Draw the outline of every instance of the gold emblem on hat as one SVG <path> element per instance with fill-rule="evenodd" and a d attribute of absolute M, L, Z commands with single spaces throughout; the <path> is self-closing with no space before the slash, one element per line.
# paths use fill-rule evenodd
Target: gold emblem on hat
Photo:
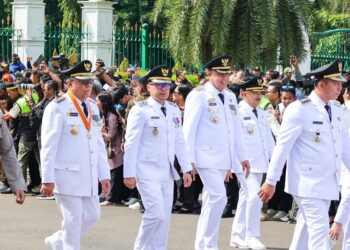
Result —
<path fill-rule="evenodd" d="M 79 130 L 77 126 L 72 126 L 70 130 L 71 134 L 75 135 L 78 134 Z"/>
<path fill-rule="evenodd" d="M 342 63 L 340 60 L 338 63 L 338 68 L 340 72 L 342 71 L 343 67 Z"/>
<path fill-rule="evenodd" d="M 222 66 L 227 67 L 229 63 L 229 59 L 227 58 L 222 58 L 221 60 Z"/>
<path fill-rule="evenodd" d="M 211 117 L 211 121 L 214 123 L 218 123 L 220 119 L 219 118 L 218 116 L 214 115 L 212 116 Z"/>
<path fill-rule="evenodd" d="M 84 67 L 86 71 L 90 71 L 91 69 L 91 64 L 89 63 L 84 63 Z"/>
<path fill-rule="evenodd" d="M 262 86 L 263 80 L 260 78 L 258 78 L 257 81 L 258 85 L 261 86 Z"/>
<path fill-rule="evenodd" d="M 163 76 L 168 76 L 169 73 L 169 69 L 167 68 L 163 68 L 161 69 L 162 73 Z"/>
<path fill-rule="evenodd" d="M 320 133 L 318 130 L 315 135 L 314 140 L 316 143 L 320 143 L 321 140 Z"/>
<path fill-rule="evenodd" d="M 251 127 L 248 127 L 247 130 L 248 134 L 252 134 L 254 131 L 255 130 Z"/>
<path fill-rule="evenodd" d="M 154 127 L 152 132 L 154 136 L 157 136 L 159 133 L 158 128 L 156 127 Z"/>

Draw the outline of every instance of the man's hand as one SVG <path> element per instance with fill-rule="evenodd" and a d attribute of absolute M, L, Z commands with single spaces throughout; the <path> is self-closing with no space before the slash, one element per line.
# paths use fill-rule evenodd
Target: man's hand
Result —
<path fill-rule="evenodd" d="M 265 183 L 264 183 L 261 188 L 258 194 L 262 202 L 268 202 L 273 196 L 275 192 L 275 186 Z"/>
<path fill-rule="evenodd" d="M 25 199 L 25 194 L 24 190 L 15 190 L 14 194 L 16 197 L 16 203 L 19 204 L 23 204 Z"/>
<path fill-rule="evenodd" d="M 53 194 L 53 192 L 55 185 L 54 183 L 42 183 L 40 190 L 41 194 L 45 195 L 46 196 L 52 196 Z"/>
<path fill-rule="evenodd" d="M 226 177 L 225 175 L 225 180 L 223 181 L 228 182 L 229 182 L 231 178 L 232 179 L 233 178 L 231 170 L 227 170 Z"/>
<path fill-rule="evenodd" d="M 294 68 L 297 67 L 298 67 L 298 61 L 296 57 L 297 56 L 292 55 L 290 58 L 290 63 Z"/>
<path fill-rule="evenodd" d="M 183 176 L 183 181 L 184 187 L 190 187 L 192 182 L 191 174 L 187 173 L 184 173 Z"/>
<path fill-rule="evenodd" d="M 133 177 L 129 177 L 131 178 L 124 178 L 124 184 L 130 189 L 134 189 L 136 186 L 136 179 Z"/>
<path fill-rule="evenodd" d="M 102 191 L 103 192 L 101 192 L 104 197 L 107 197 L 109 195 L 111 188 L 110 180 L 106 179 L 101 181 L 100 180 Z"/>
<path fill-rule="evenodd" d="M 329 235 L 331 239 L 337 241 L 339 238 L 339 236 L 341 232 L 342 228 L 342 224 L 336 222 L 335 221 L 332 225 L 331 229 L 329 231 Z"/>
<path fill-rule="evenodd" d="M 245 171 L 245 178 L 249 178 L 248 177 L 250 173 L 250 165 L 248 160 L 246 160 L 241 163 L 243 171 Z"/>

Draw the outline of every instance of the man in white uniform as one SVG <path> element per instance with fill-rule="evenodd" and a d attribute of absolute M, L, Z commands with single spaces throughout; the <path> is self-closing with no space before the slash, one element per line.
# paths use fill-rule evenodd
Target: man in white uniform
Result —
<path fill-rule="evenodd" d="M 128 125 L 126 131 L 125 141 L 124 170 L 124 184 L 131 189 L 135 188 L 136 184 L 141 196 L 145 210 L 134 247 L 135 250 L 165 250 L 167 245 L 168 234 L 173 201 L 174 184 L 174 180 L 178 180 L 179 176 L 174 166 L 175 154 L 184 173 L 183 178 L 185 188 L 190 186 L 192 180 L 190 172 L 192 169 L 188 156 L 185 145 L 181 123 L 181 113 L 176 104 L 166 101 L 168 97 L 171 84 L 171 70 L 166 66 L 158 66 L 153 69 L 144 76 L 140 81 L 147 82 L 147 88 L 151 96 L 146 100 L 138 102 L 131 110 L 128 117 Z"/>
<path fill-rule="evenodd" d="M 331 200 L 339 200 L 339 183 L 340 164 L 342 160 L 349 169 L 350 165 L 350 137 L 344 121 L 343 107 L 335 100 L 340 93 L 344 80 L 339 70 L 337 61 L 309 72 L 307 76 L 315 80 L 315 89 L 308 97 L 290 104 L 286 109 L 280 130 L 280 134 L 268 169 L 266 180 L 259 193 L 262 200 L 267 201 L 273 196 L 276 183 L 280 178 L 283 166 L 287 159 L 286 192 L 293 196 L 299 208 L 295 230 L 290 250 L 319 249 L 329 249 L 329 239 L 328 235 L 329 225 L 328 211 Z"/>
<path fill-rule="evenodd" d="M 98 108 L 94 101 L 89 98 L 92 86 L 91 62 L 86 60 L 62 73 L 68 77 L 67 84 L 69 88 L 68 92 L 48 105 L 44 113 L 42 127 L 42 138 L 41 159 L 42 181 L 41 193 L 47 196 L 54 195 L 58 206 L 63 218 L 62 228 L 58 231 L 45 239 L 45 244 L 53 249 L 76 250 L 80 249 L 80 239 L 100 217 L 100 211 L 98 191 L 98 184 L 100 180 L 103 196 L 108 195 L 110 188 L 110 174 L 105 146 L 101 133 L 101 121 Z"/>
<path fill-rule="evenodd" d="M 239 104 L 239 110 L 242 117 L 243 131 L 244 141 L 250 166 L 250 175 L 246 179 L 243 173 L 237 173 L 236 175 L 241 185 L 237 210 L 232 226 L 231 239 L 230 245 L 234 247 L 245 247 L 253 249 L 266 249 L 259 239 L 260 235 L 260 211 L 262 204 L 259 198 L 258 193 L 261 185 L 263 174 L 267 172 L 269 162 L 275 143 L 268 122 L 266 112 L 258 106 L 263 89 L 261 85 L 263 81 L 259 78 L 254 78 L 250 77 L 244 82 L 240 84 L 241 92 L 243 99 Z"/>
<path fill-rule="evenodd" d="M 192 165 L 196 168 L 204 185 L 203 190 L 201 214 L 198 221 L 195 245 L 196 250 L 218 249 L 217 243 L 220 226 L 221 216 L 227 201 L 224 183 L 226 176 L 232 176 L 232 170 L 236 173 L 243 172 L 241 164 L 246 171 L 247 176 L 249 173 L 249 165 L 244 148 L 242 134 L 243 132 L 237 103 L 235 95 L 226 88 L 229 82 L 231 57 L 227 56 L 221 56 L 212 60 L 205 65 L 210 80 L 203 86 L 198 87 L 191 92 L 186 99 L 184 119 L 184 134 Z"/>

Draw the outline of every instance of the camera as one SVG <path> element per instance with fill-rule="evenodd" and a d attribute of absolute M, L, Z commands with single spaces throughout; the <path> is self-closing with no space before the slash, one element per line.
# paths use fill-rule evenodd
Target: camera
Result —
<path fill-rule="evenodd" d="M 52 59 L 54 61 L 58 61 L 60 68 L 61 71 L 64 70 L 68 69 L 68 65 L 69 59 L 63 54 L 61 54 L 57 56 L 53 56 Z"/>

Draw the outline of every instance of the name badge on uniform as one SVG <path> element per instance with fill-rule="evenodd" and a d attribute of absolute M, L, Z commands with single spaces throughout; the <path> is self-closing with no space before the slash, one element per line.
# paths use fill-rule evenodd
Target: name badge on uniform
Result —
<path fill-rule="evenodd" d="M 69 112 L 68 111 L 67 116 L 75 117 L 78 117 L 78 113 L 74 112 Z"/>
<path fill-rule="evenodd" d="M 324 123 L 321 121 L 313 121 L 313 125 L 314 124 L 322 125 Z"/>
<path fill-rule="evenodd" d="M 251 117 L 244 117 L 243 120 L 251 120 Z"/>
<path fill-rule="evenodd" d="M 217 103 L 216 103 L 212 102 L 214 103 L 209 103 L 209 106 L 217 106 Z"/>
<path fill-rule="evenodd" d="M 160 117 L 158 116 L 151 116 L 151 119 L 160 119 Z"/>

